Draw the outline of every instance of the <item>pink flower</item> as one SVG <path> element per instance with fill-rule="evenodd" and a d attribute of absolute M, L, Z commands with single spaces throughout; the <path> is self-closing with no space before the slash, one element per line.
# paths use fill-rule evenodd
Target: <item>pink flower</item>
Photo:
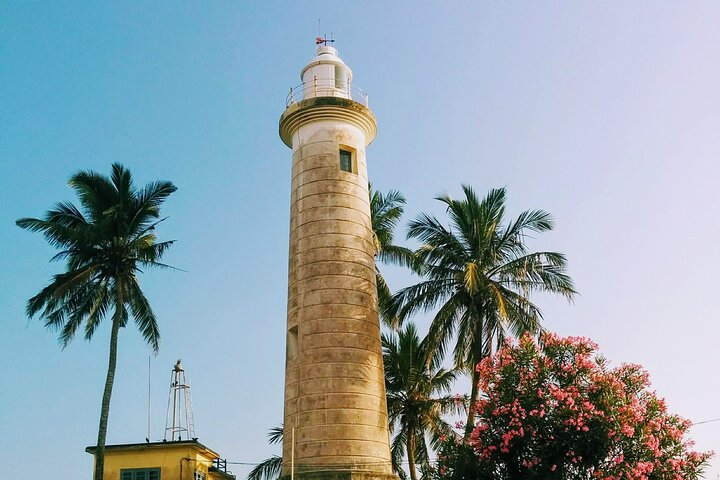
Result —
<path fill-rule="evenodd" d="M 688 421 L 668 413 L 666 403 L 649 389 L 649 376 L 640 366 L 627 364 L 612 369 L 607 361 L 597 354 L 597 345 L 583 337 L 561 337 L 547 332 L 539 345 L 529 336 L 523 336 L 516 345 L 508 341 L 495 355 L 485 358 L 477 367 L 483 399 L 472 406 L 478 415 L 468 444 L 476 453 L 479 464 L 492 468 L 515 461 L 514 468 L 530 470 L 542 465 L 551 472 L 572 472 L 580 468 L 592 468 L 592 480 L 646 480 L 650 477 L 677 480 L 696 477 L 702 464 L 709 458 L 711 452 L 695 452 L 685 436 L 691 425 Z M 566 452 L 561 461 L 555 460 L 558 451 Z"/>

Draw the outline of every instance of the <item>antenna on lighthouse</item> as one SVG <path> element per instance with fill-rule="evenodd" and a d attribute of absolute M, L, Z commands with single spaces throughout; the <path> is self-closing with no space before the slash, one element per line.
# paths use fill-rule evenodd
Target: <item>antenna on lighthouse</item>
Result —
<path fill-rule="evenodd" d="M 168 441 L 168 435 L 170 441 L 181 440 L 185 437 L 188 440 L 195 438 L 190 387 L 187 383 L 184 369 L 182 367 L 180 358 L 178 359 L 171 373 L 171 380 L 166 417 L 165 433 L 164 440 Z"/>

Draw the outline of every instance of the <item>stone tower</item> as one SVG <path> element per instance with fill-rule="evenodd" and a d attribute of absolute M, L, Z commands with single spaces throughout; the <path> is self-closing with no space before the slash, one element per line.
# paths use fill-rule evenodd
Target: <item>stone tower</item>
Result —
<path fill-rule="evenodd" d="M 376 120 L 367 105 L 367 96 L 352 86 L 352 73 L 331 46 L 320 45 L 313 60 L 301 71 L 302 86 L 290 91 L 285 112 L 280 117 L 279 130 L 283 142 L 292 149 L 292 167 L 288 299 L 282 477 L 288 479 L 292 474 L 299 479 L 393 479 L 390 459 L 389 436 L 376 290 L 373 234 L 371 226 L 365 147 L 376 137 Z"/>

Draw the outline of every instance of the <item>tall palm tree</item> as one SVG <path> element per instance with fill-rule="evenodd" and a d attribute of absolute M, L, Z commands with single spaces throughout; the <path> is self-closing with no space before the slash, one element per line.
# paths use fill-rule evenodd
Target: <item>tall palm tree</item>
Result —
<path fill-rule="evenodd" d="M 409 267 L 414 267 L 414 256 L 412 250 L 394 244 L 394 231 L 404 211 L 405 198 L 398 190 L 391 190 L 384 194 L 372 188 L 372 184 L 369 184 L 371 218 L 376 261 L 376 278 L 378 298 L 378 304 L 381 317 L 386 325 L 392 328 L 398 327 L 396 317 L 386 315 L 392 298 L 392 294 L 378 266 L 378 261 L 383 263 Z"/>
<path fill-rule="evenodd" d="M 160 338 L 157 321 L 149 302 L 138 283 L 137 274 L 147 267 L 169 267 L 159 261 L 173 241 L 157 242 L 155 228 L 161 221 L 159 207 L 176 188 L 170 181 L 155 181 L 138 190 L 134 187 L 130 171 L 119 164 L 113 164 L 110 178 L 91 171 L 80 171 L 71 177 L 69 184 L 79 198 L 81 209 L 69 202 L 58 203 L 46 213 L 43 219 L 25 218 L 17 220 L 16 224 L 23 229 L 42 233 L 50 244 L 60 250 L 51 261 L 66 260 L 66 271 L 53 276 L 51 282 L 27 302 L 27 315 L 31 318 L 36 315 L 44 319 L 46 328 L 59 331 L 59 341 L 64 349 L 82 326 L 85 339 L 91 339 L 104 318 L 111 315 L 112 322 L 108 368 L 102 401 L 95 458 L 95 480 L 103 480 L 105 445 L 110 402 L 116 367 L 118 334 L 121 327 L 125 327 L 131 315 L 146 342 L 157 352 Z"/>
<path fill-rule="evenodd" d="M 247 480 L 274 480 L 279 478 L 282 468 L 282 456 L 274 455 L 254 466 L 248 475 Z M 282 443 L 284 430 L 282 425 L 271 428 L 268 434 L 268 439 L 270 444 Z"/>
<path fill-rule="evenodd" d="M 527 210 L 504 226 L 506 189 L 493 189 L 481 201 L 470 186 L 462 185 L 465 199 L 455 200 L 446 195 L 436 198 L 446 205 L 450 223 L 449 229 L 434 217 L 423 214 L 409 224 L 408 238 L 418 239 L 422 244 L 416 253 L 424 279 L 417 284 L 400 290 L 394 297 L 391 311 L 403 319 L 414 312 L 439 308 L 432 321 L 428 336 L 430 343 L 441 351 L 445 350 L 452 338 L 456 338 L 454 357 L 456 366 L 470 373 L 472 382 L 470 406 L 478 399 L 478 372 L 473 367 L 502 343 L 508 334 L 520 336 L 527 332 L 537 335 L 541 330 L 541 311 L 531 300 L 531 292 L 545 292 L 559 294 L 571 301 L 575 293 L 571 278 L 566 274 L 566 256 L 555 252 L 529 252 L 525 244 L 529 232 L 539 233 L 551 230 L 554 225 L 551 216 L 543 210 Z M 472 429 L 475 411 L 469 407 L 466 426 L 466 438 Z"/>
<path fill-rule="evenodd" d="M 411 480 L 417 480 L 416 463 L 420 463 L 423 470 L 427 470 L 430 464 L 428 440 L 432 449 L 438 448 L 442 436 L 454 435 L 452 428 L 441 416 L 461 413 L 464 409 L 464 400 L 455 396 L 450 396 L 449 392 L 456 377 L 456 372 L 440 368 L 442 357 L 438 349 L 433 349 L 427 340 L 420 341 L 414 324 L 409 323 L 402 330 L 382 335 L 383 357 L 387 395 L 388 417 L 394 437 L 391 447 L 391 454 L 395 471 L 402 472 L 399 466 L 403 457 L 407 456 L 409 473 Z"/>

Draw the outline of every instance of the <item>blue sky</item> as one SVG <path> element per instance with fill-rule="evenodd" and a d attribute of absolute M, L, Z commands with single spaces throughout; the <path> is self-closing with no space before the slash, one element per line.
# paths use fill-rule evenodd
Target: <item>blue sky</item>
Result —
<path fill-rule="evenodd" d="M 78 338 L 62 352 L 53 333 L 24 317 L 24 303 L 63 266 L 47 263 L 53 252 L 40 237 L 14 227 L 15 218 L 40 215 L 57 200 L 75 200 L 65 182 L 78 168 L 107 172 L 115 160 L 131 168 L 139 184 L 163 177 L 180 188 L 165 204 L 161 238 L 178 240 L 166 259 L 188 273 L 151 271 L 141 279 L 161 321 L 161 351 L 152 361 L 153 440 L 162 438 L 170 372 L 176 358 L 182 358 L 192 385 L 197 437 L 232 462 L 255 462 L 279 450 L 266 445 L 265 431 L 282 420 L 290 153 L 276 135 L 286 94 L 313 53 L 319 18 L 322 32 L 333 33 L 339 53 L 354 71 L 354 83 L 369 93 L 370 105 L 378 119 L 378 138 L 367 150 L 370 178 L 379 189 L 399 188 L 409 200 L 405 221 L 424 211 L 443 215 L 435 196 L 445 192 L 457 195 L 463 182 L 481 191 L 506 185 L 512 214 L 534 207 L 550 211 L 556 219 L 556 231 L 531 241 L 532 248 L 564 251 L 581 295 L 573 306 L 553 298 L 538 298 L 550 330 L 593 338 L 612 361 L 643 363 L 672 410 L 697 422 L 720 417 L 720 398 L 717 304 L 720 155 L 720 5 L 716 2 L 94 2 L 0 2 L 0 191 L 4 197 L 0 207 L 0 319 L 0 458 L 7 478 L 43 477 L 90 478 L 92 458 L 82 450 L 95 442 L 109 331 L 107 324 L 90 343 Z M 109 424 L 109 443 L 143 442 L 147 431 L 147 366 L 149 350 L 131 327 L 121 332 L 119 364 Z M 699 449 L 720 449 L 720 421 L 692 428 Z M 413 280 L 405 273 L 385 267 L 390 285 L 400 287 Z M 714 460 L 706 478 L 720 476 L 720 461 Z M 232 469 L 241 477 L 247 468 L 236 464 Z M 415 319 L 424 329 L 430 317 Z"/>

